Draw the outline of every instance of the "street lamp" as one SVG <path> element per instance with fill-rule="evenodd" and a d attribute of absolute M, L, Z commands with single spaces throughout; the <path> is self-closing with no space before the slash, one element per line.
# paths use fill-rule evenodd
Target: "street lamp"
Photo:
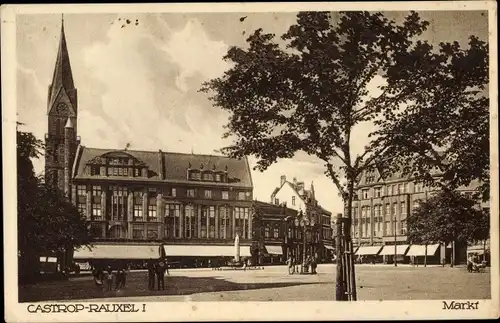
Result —
<path fill-rule="evenodd" d="M 308 214 L 304 214 L 301 210 L 299 214 L 300 220 L 295 218 L 295 224 L 298 229 L 299 225 L 301 227 L 301 231 L 303 235 L 302 240 L 302 258 L 301 273 L 304 273 L 304 270 L 306 262 L 307 238 L 307 233 L 312 231 L 315 225 L 316 224 L 314 218 L 310 219 Z M 311 253 L 313 252 L 312 247 L 311 245 Z"/>
<path fill-rule="evenodd" d="M 394 266 L 397 267 L 397 238 L 396 223 L 396 219 L 395 217 L 393 222 L 394 224 Z"/>
<path fill-rule="evenodd" d="M 295 246 L 294 267 L 297 265 L 295 264 L 298 260 L 299 252 L 298 233 L 299 227 L 299 219 L 297 218 L 295 218 L 293 223 L 294 225 L 294 242 Z"/>

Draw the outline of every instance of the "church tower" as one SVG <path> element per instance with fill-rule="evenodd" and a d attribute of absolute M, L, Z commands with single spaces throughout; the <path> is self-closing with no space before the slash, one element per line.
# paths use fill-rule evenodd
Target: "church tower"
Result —
<path fill-rule="evenodd" d="M 60 39 L 52 81 L 48 91 L 47 107 L 48 123 L 48 131 L 45 137 L 46 150 L 45 159 L 45 179 L 46 183 L 51 184 L 63 191 L 69 197 L 70 196 L 71 172 L 75 156 L 76 149 L 78 145 L 77 132 L 77 91 L 74 85 L 64 29 L 64 19 L 62 19 Z"/>

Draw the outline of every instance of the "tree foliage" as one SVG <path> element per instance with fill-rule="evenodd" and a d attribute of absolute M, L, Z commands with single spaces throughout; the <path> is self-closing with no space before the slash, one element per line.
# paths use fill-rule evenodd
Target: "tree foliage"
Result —
<path fill-rule="evenodd" d="M 44 183 L 42 179 L 35 176 L 31 158 L 38 158 L 43 154 L 44 145 L 33 134 L 17 130 L 18 196 L 18 246 L 21 257 L 41 254 L 48 255 L 61 253 L 68 249 L 89 243 L 89 233 L 84 219 L 74 205 L 70 203 L 60 191 Z"/>
<path fill-rule="evenodd" d="M 487 212 L 477 207 L 477 201 L 473 199 L 466 197 L 456 191 L 442 191 L 421 204 L 407 219 L 408 227 L 408 239 L 414 243 L 424 243 L 429 244 L 434 242 L 447 243 L 454 241 L 461 243 L 474 243 L 478 241 L 485 240 L 489 237 L 489 216 Z"/>
<path fill-rule="evenodd" d="M 428 184 L 451 190 L 470 185 L 474 180 L 479 182 L 478 192 L 484 200 L 489 199 L 489 132 L 488 63 L 488 44 L 471 35 L 467 48 L 461 48 L 457 42 L 440 44 L 437 51 L 428 42 L 419 42 L 389 68 L 387 75 L 387 91 L 392 94 L 379 102 L 392 108 L 385 118 L 377 121 L 380 130 L 374 133 L 378 136 L 377 144 L 389 147 L 382 158 L 392 162 L 383 164 L 386 172 L 401 171 L 402 175 L 416 178 Z M 394 99 L 404 94 L 406 109 L 396 109 L 402 103 Z"/>
<path fill-rule="evenodd" d="M 423 32 L 428 24 L 413 11 L 400 26 L 387 19 L 381 13 L 353 12 L 341 13 L 339 22 L 334 24 L 328 12 L 302 12 L 297 15 L 297 22 L 280 38 L 287 46 L 280 45 L 273 34 L 265 34 L 262 29 L 256 30 L 247 40 L 248 48 L 231 47 L 224 58 L 234 64 L 222 77 L 214 79 L 204 84 L 202 91 L 214 93 L 211 99 L 215 105 L 231 113 L 225 136 L 235 136 L 234 144 L 222 150 L 234 158 L 252 154 L 259 158 L 256 168 L 264 170 L 280 158 L 292 158 L 298 150 L 317 157 L 325 164 L 326 173 L 333 181 L 344 197 L 351 195 L 355 178 L 388 147 L 372 144 L 368 146 L 363 154 L 353 157 L 351 153 L 353 127 L 361 122 L 373 120 L 382 114 L 384 107 L 379 103 L 380 98 L 365 99 L 368 93 L 367 84 L 377 75 L 384 74 L 413 43 L 412 39 Z M 347 183 L 342 183 L 341 176 L 347 177 Z"/>

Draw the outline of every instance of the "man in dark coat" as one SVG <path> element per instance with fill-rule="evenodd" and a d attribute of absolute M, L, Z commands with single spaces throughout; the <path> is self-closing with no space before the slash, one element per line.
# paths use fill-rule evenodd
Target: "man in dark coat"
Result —
<path fill-rule="evenodd" d="M 164 277 L 165 275 L 166 265 L 164 260 L 160 259 L 160 260 L 156 265 L 156 273 L 158 282 L 157 285 L 158 290 L 164 290 L 165 288 Z"/>
<path fill-rule="evenodd" d="M 154 264 L 152 260 L 150 260 L 147 265 L 148 271 L 148 289 L 150 290 L 154 290 L 155 282 L 155 269 Z"/>

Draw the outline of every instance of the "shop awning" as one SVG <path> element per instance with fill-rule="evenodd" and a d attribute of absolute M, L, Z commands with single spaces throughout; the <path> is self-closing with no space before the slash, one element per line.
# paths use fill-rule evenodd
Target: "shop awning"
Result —
<path fill-rule="evenodd" d="M 356 252 L 354 253 L 357 255 L 363 256 L 372 255 L 377 255 L 378 253 L 382 247 L 383 246 L 360 246 Z"/>
<path fill-rule="evenodd" d="M 411 245 L 406 255 L 407 256 L 425 256 L 426 254 L 425 249 L 425 245 Z M 433 244 L 431 245 L 427 245 L 427 256 L 434 256 L 436 252 L 439 248 L 441 244 Z"/>
<path fill-rule="evenodd" d="M 395 250 L 394 245 L 385 245 L 379 255 L 393 255 L 395 254 Z M 409 245 L 405 244 L 407 245 L 397 245 L 396 250 L 396 255 L 405 255 L 406 252 L 409 246 Z"/>
<path fill-rule="evenodd" d="M 333 246 L 325 245 L 324 246 L 325 248 L 330 250 L 334 250 L 334 247 Z"/>
<path fill-rule="evenodd" d="M 160 258 L 160 245 L 136 245 L 100 244 L 96 244 L 92 246 L 84 246 L 75 250 L 73 258 L 76 259 L 149 259 L 156 259 Z"/>
<path fill-rule="evenodd" d="M 486 244 L 486 249 L 485 246 L 482 244 L 475 244 L 477 245 L 468 246 L 467 249 L 467 253 L 474 253 L 480 255 L 484 254 L 485 248 L 487 252 L 488 250 L 489 252 L 489 244 Z"/>
<path fill-rule="evenodd" d="M 467 254 L 473 254 L 482 255 L 484 254 L 484 250 L 467 250 Z"/>
<path fill-rule="evenodd" d="M 267 251 L 268 254 L 277 255 L 282 255 L 283 253 L 282 247 L 280 246 L 270 245 L 266 245 L 265 247 Z"/>
<path fill-rule="evenodd" d="M 165 253 L 167 257 L 179 256 L 206 257 L 234 257 L 236 254 L 235 245 L 229 245 L 225 246 L 215 245 L 164 245 Z M 240 246 L 240 257 L 247 257 L 251 256 L 249 246 Z"/>

